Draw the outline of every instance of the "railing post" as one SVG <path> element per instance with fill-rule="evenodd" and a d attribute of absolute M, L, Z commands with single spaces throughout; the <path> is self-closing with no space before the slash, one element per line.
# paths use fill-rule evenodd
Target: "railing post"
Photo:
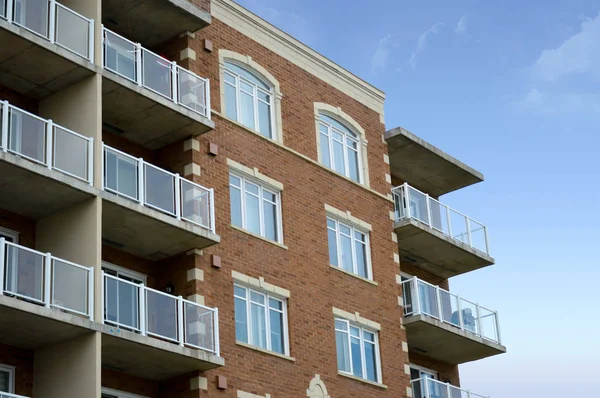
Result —
<path fill-rule="evenodd" d="M 471 228 L 471 227 L 469 218 L 466 216 L 464 216 L 466 220 L 467 233 L 468 243 L 471 248 L 472 246 Z"/>
<path fill-rule="evenodd" d="M 52 149 L 53 147 L 53 136 L 54 124 L 52 120 L 48 120 L 46 127 L 46 157 L 45 162 L 48 169 L 52 169 L 53 163 Z"/>
<path fill-rule="evenodd" d="M 452 239 L 453 236 L 452 229 L 451 215 L 450 208 L 449 206 L 445 206 L 446 208 L 447 217 L 448 225 L 448 231 L 449 235 Z"/>
<path fill-rule="evenodd" d="M 3 295 L 4 291 L 4 270 L 6 261 L 5 260 L 6 249 L 5 242 L 5 238 L 1 237 L 0 238 L 0 296 Z"/>
<path fill-rule="evenodd" d="M 500 329 L 499 316 L 497 311 L 496 310 L 495 315 L 496 328 L 497 334 L 498 344 L 501 344 L 501 334 Z M 1 260 L 1 256 L 0 258 Z"/>
<path fill-rule="evenodd" d="M 471 394 L 470 390 L 467 390 L 467 398 L 471 398 Z"/>
<path fill-rule="evenodd" d="M 101 323 L 104 324 L 105 322 L 106 313 L 105 309 L 106 295 L 106 290 L 105 286 L 106 278 L 104 271 L 101 271 L 101 292 L 102 294 L 100 306 L 101 306 Z"/>
<path fill-rule="evenodd" d="M 143 70 L 142 65 L 142 48 L 139 42 L 135 44 L 136 48 L 136 80 L 137 84 L 141 87 L 143 85 L 142 70 Z"/>
<path fill-rule="evenodd" d="M 138 284 L 139 305 L 138 310 L 139 312 L 140 332 L 142 336 L 146 336 L 147 332 L 146 317 L 146 302 L 145 287 L 143 283 Z"/>
<path fill-rule="evenodd" d="M 447 396 L 448 398 L 452 397 L 451 392 L 450 383 L 446 383 L 447 392 Z"/>
<path fill-rule="evenodd" d="M 145 200 L 144 189 L 145 184 L 144 181 L 144 162 L 142 158 L 138 158 L 138 200 L 140 204 L 144 205 Z"/>
<path fill-rule="evenodd" d="M 88 140 L 88 180 L 89 184 L 93 186 L 94 166 L 94 140 L 91 136 Z"/>
<path fill-rule="evenodd" d="M 89 276 L 88 281 L 89 285 L 88 294 L 88 311 L 89 319 L 94 322 L 94 268 L 90 268 L 88 272 L 89 272 Z"/>
<path fill-rule="evenodd" d="M 174 186 L 175 190 L 174 194 L 175 198 L 175 214 L 177 219 L 181 221 L 181 188 L 182 180 L 179 174 L 175 174 L 175 182 Z"/>
<path fill-rule="evenodd" d="M 178 308 L 178 318 L 177 316 L 179 335 L 179 344 L 180 346 L 184 346 L 185 334 L 184 328 L 183 309 L 183 300 L 182 296 L 178 296 L 177 298 Z"/>
<path fill-rule="evenodd" d="M 105 40 L 105 29 L 103 24 L 101 24 L 101 67 L 104 68 L 105 66 L 105 51 L 106 47 Z"/>
<path fill-rule="evenodd" d="M 423 377 L 425 378 L 420 379 L 424 381 L 424 383 L 425 389 L 424 387 L 425 393 L 425 398 L 431 398 L 430 394 L 429 393 L 429 382 L 428 384 L 429 378 L 427 377 Z"/>
<path fill-rule="evenodd" d="M 436 295 L 438 310 L 438 317 L 440 321 L 443 321 L 442 310 L 442 305 L 440 289 L 439 287 L 436 287 Z"/>
<path fill-rule="evenodd" d="M 487 231 L 487 227 L 485 226 L 483 226 L 485 241 L 486 248 L 486 252 L 489 256 L 490 251 L 489 248 L 489 244 Z"/>
<path fill-rule="evenodd" d="M 49 17 L 48 34 L 48 38 L 52 44 L 55 42 L 56 30 L 56 4 L 55 0 L 49 0 Z"/>
<path fill-rule="evenodd" d="M 211 117 L 211 105 L 210 84 L 210 80 L 206 78 L 205 83 L 205 112 L 206 116 L 210 121 Z"/>
<path fill-rule="evenodd" d="M 9 127 L 9 114 L 10 106 L 8 101 L 1 101 L 2 109 L 2 120 L 0 134 L 0 147 L 5 153 L 8 149 Z M 9 4 L 10 2 L 13 0 L 9 0 Z"/>
<path fill-rule="evenodd" d="M 476 304 L 476 309 L 477 321 L 478 331 L 480 336 L 483 337 L 482 323 L 481 319 L 480 308 L 479 304 Z"/>
<path fill-rule="evenodd" d="M 412 288 L 410 293 L 414 295 L 413 299 L 413 303 L 416 303 L 415 311 L 413 311 L 413 315 L 416 315 L 421 313 L 420 296 L 418 290 L 418 281 L 416 277 L 413 277 L 411 283 L 413 284 L 413 288 Z"/>
<path fill-rule="evenodd" d="M 460 296 L 457 295 L 457 305 L 459 317 L 459 325 L 461 330 L 464 330 L 464 323 L 462 309 L 461 300 Z"/>
<path fill-rule="evenodd" d="M 218 308 L 214 308 L 213 316 L 214 318 L 213 323 L 213 327 L 214 345 L 215 343 L 214 351 L 216 356 L 220 356 L 220 346 L 219 327 L 219 323 Z"/>
<path fill-rule="evenodd" d="M 432 217 L 430 203 L 430 197 L 427 193 L 425 196 L 426 202 L 426 210 L 428 219 L 427 223 L 431 228 L 433 224 L 432 221 Z"/>
<path fill-rule="evenodd" d="M 13 14 L 14 16 L 13 7 L 13 0 L 7 0 L 6 6 L 7 6 L 6 16 L 9 23 L 12 23 L 13 21 Z"/>
<path fill-rule="evenodd" d="M 177 64 L 174 60 L 171 63 L 171 75 L 172 83 L 171 81 L 172 89 L 172 100 L 177 104 L 179 103 L 178 96 L 178 76 L 179 76 L 177 68 Z"/>
<path fill-rule="evenodd" d="M 408 183 L 405 183 L 404 186 L 403 204 L 402 204 L 405 208 L 406 218 L 411 218 L 410 201 L 409 187 Z"/>
<path fill-rule="evenodd" d="M 50 308 L 51 295 L 51 291 L 52 261 L 52 257 L 50 253 L 45 253 L 44 270 L 44 304 L 46 308 Z"/>
<path fill-rule="evenodd" d="M 95 55 L 95 24 L 94 19 L 90 19 L 89 23 L 88 46 L 88 58 L 90 62 L 94 63 Z"/>
<path fill-rule="evenodd" d="M 214 188 L 210 188 L 210 201 L 209 205 L 210 223 L 211 230 L 215 235 L 216 233 L 216 228 L 215 211 L 214 192 Z"/>

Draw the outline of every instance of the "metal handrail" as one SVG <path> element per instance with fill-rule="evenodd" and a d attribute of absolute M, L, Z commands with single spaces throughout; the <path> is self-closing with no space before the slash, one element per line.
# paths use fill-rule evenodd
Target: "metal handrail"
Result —
<path fill-rule="evenodd" d="M 455 386 L 449 383 L 444 383 L 429 377 L 424 377 L 417 379 L 410 380 L 413 391 L 413 396 L 415 396 L 416 385 L 421 390 L 422 398 L 437 398 L 441 397 L 448 398 L 491 398 L 485 396 L 473 393 L 469 390 L 464 389 Z"/>

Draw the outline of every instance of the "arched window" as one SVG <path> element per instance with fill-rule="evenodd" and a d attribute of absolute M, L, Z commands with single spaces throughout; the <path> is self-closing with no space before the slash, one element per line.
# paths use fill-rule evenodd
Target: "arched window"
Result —
<path fill-rule="evenodd" d="M 225 115 L 229 118 L 236 121 L 270 139 L 274 139 L 275 135 L 273 117 L 273 105 L 274 91 L 272 87 L 256 75 L 236 63 L 230 62 L 225 62 L 224 67 L 225 97 Z"/>
<path fill-rule="evenodd" d="M 362 172 L 361 139 L 359 135 L 346 125 L 324 112 L 319 112 L 318 118 L 320 149 L 320 158 L 322 163 L 333 170 L 357 182 L 362 182 L 363 179 Z"/>

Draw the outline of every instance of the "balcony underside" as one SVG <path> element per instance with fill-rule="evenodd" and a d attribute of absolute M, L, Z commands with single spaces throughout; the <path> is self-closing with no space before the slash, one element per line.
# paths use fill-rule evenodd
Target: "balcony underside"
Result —
<path fill-rule="evenodd" d="M 443 278 L 448 278 L 476 270 L 494 264 L 494 259 L 488 255 L 452 238 L 414 219 L 404 219 L 394 223 L 394 229 L 398 237 L 398 247 L 405 260 L 412 262 L 417 267 Z"/>
<path fill-rule="evenodd" d="M 210 24 L 211 20 L 210 14 L 194 5 L 189 0 L 102 0 L 102 15 L 103 23 L 107 28 L 115 31 L 131 40 L 142 43 L 145 47 L 154 47 L 186 31 L 194 32 Z"/>
<path fill-rule="evenodd" d="M 386 132 L 385 137 L 388 144 L 388 149 L 390 160 L 391 175 L 434 197 L 438 197 L 442 195 L 479 182 L 483 181 L 483 175 L 479 172 L 454 158 L 399 126 Z"/>
<path fill-rule="evenodd" d="M 437 360 L 456 365 L 477 360 L 496 355 L 501 354 L 506 352 L 506 348 L 503 346 L 480 337 L 472 333 L 464 331 L 433 318 L 423 315 L 417 315 L 404 318 L 403 323 L 407 330 L 407 336 L 409 349 Z"/>
<path fill-rule="evenodd" d="M 0 84 L 20 93 L 39 100 L 43 99 L 84 79 L 95 74 L 95 66 L 85 59 L 22 28 L 0 19 Z"/>
<path fill-rule="evenodd" d="M 93 197 L 97 194 L 97 190 L 86 183 L 64 174 L 21 158 L 12 154 L 0 151 L 0 208 L 34 219 L 39 219 L 84 201 Z"/>
<path fill-rule="evenodd" d="M 132 201 L 107 192 L 102 192 L 103 206 L 102 235 L 105 243 L 141 257 L 156 261 L 193 249 L 202 249 L 220 242 L 220 237 L 213 233 L 188 222 L 178 220 L 175 218 Z"/>
<path fill-rule="evenodd" d="M 202 134 L 214 128 L 214 122 L 203 116 L 171 101 L 166 98 L 111 72 L 103 70 L 103 120 L 105 127 L 127 139 L 150 149 L 155 150 L 174 142 L 190 137 Z"/>
<path fill-rule="evenodd" d="M 224 359 L 203 351 L 180 346 L 174 343 L 163 341 L 106 325 L 102 325 L 103 332 L 102 341 L 102 366 L 109 369 L 125 373 L 142 378 L 160 381 L 184 374 L 196 371 L 205 371 L 224 365 Z"/>

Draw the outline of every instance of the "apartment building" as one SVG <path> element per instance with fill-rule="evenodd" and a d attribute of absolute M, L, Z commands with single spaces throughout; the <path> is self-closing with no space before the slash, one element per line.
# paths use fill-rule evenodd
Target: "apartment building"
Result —
<path fill-rule="evenodd" d="M 497 313 L 449 290 L 448 278 L 492 264 L 485 226 L 437 201 L 438 196 L 483 180 L 482 175 L 401 128 L 385 131 L 382 92 L 230 0 L 63 0 L 0 0 L 0 398 L 279 397 L 482 397 L 461 388 L 457 365 L 502 353 Z"/>

